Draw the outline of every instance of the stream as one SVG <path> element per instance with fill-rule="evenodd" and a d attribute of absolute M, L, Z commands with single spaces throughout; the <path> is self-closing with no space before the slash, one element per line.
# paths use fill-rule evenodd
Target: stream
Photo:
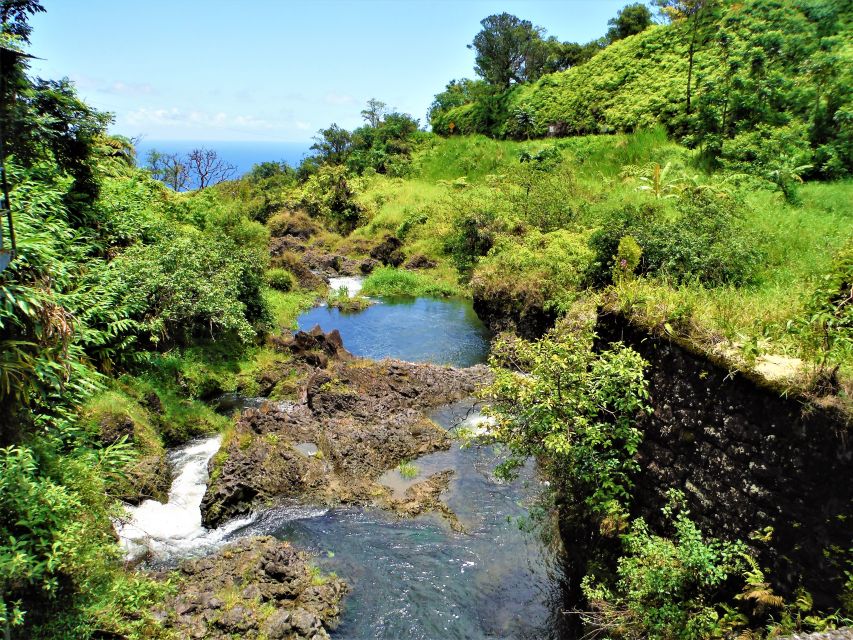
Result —
<path fill-rule="evenodd" d="M 202 528 L 199 507 L 207 479 L 207 462 L 219 447 L 219 436 L 184 446 L 171 454 L 175 478 L 167 505 L 149 501 L 130 511 L 130 521 L 118 527 L 129 554 L 147 549 L 151 563 L 173 565 L 179 558 L 207 553 L 223 543 L 247 535 L 272 535 L 317 553 L 316 565 L 345 579 L 353 589 L 345 600 L 340 626 L 331 636 L 341 639 L 416 639 L 423 640 L 512 638 L 557 640 L 566 637 L 563 560 L 559 539 L 550 520 L 530 517 L 548 488 L 532 462 L 524 467 L 515 482 L 500 482 L 492 472 L 499 459 L 492 446 L 460 447 L 456 441 L 449 451 L 436 452 L 412 461 L 414 477 L 405 477 L 396 469 L 386 472 L 380 481 L 400 495 L 407 487 L 440 470 L 451 469 L 456 472 L 443 499 L 463 523 L 464 533 L 454 532 L 437 514 L 404 519 L 380 510 L 357 508 L 320 508 L 295 503 L 278 506 L 211 531 Z M 348 350 L 367 358 L 389 357 L 464 366 L 486 361 L 489 335 L 466 300 L 382 299 L 362 312 L 346 314 L 326 307 L 313 308 L 298 318 L 299 328 L 309 329 L 318 323 L 324 330 L 339 329 Z M 432 413 L 431 418 L 446 429 L 488 430 L 488 423 L 473 400 L 448 404 Z M 347 282 L 343 285 L 360 287 L 360 282 Z"/>

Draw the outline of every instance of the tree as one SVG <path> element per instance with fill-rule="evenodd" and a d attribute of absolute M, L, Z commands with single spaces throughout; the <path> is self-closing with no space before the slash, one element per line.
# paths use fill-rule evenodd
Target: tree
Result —
<path fill-rule="evenodd" d="M 321 162 L 325 164 L 333 164 L 337 165 L 345 162 L 351 151 L 352 143 L 352 137 L 349 131 L 340 127 L 335 122 L 326 129 L 322 129 L 318 131 L 318 135 L 313 138 L 315 143 L 311 145 L 310 149 L 316 152 Z"/>
<path fill-rule="evenodd" d="M 173 153 L 162 153 L 153 148 L 148 154 L 146 159 L 147 167 L 153 178 L 161 181 L 176 191 L 181 191 L 188 188 L 190 179 L 188 163 L 177 154 Z"/>
<path fill-rule="evenodd" d="M 692 82 L 695 52 L 704 42 L 705 33 L 704 29 L 706 18 L 716 6 L 715 0 L 655 0 L 655 5 L 659 7 L 660 14 L 669 21 L 689 21 L 688 70 L 686 88 L 686 113 L 691 114 Z"/>
<path fill-rule="evenodd" d="M 387 111 L 387 104 L 372 97 L 367 104 L 367 108 L 361 111 L 362 118 L 366 121 L 369 126 L 374 127 L 378 127 Z"/>
<path fill-rule="evenodd" d="M 434 117 L 452 108 L 457 107 L 474 102 L 487 90 L 487 84 L 482 80 L 473 80 L 465 78 L 458 80 L 452 80 L 446 85 L 445 90 L 435 95 L 427 114 L 427 118 L 431 123 Z"/>
<path fill-rule="evenodd" d="M 606 35 L 608 43 L 614 42 L 642 32 L 652 24 L 652 15 L 649 9 L 643 3 L 635 3 L 626 6 L 618 12 L 616 17 L 609 20 L 608 23 L 611 26 Z"/>
<path fill-rule="evenodd" d="M 219 183 L 232 177 L 237 168 L 223 160 L 214 149 L 198 148 L 192 150 L 186 157 L 186 169 L 191 179 L 198 189 L 203 189 L 211 185 Z"/>
<path fill-rule="evenodd" d="M 295 178 L 295 170 L 285 161 L 276 162 L 274 161 L 267 161 L 254 164 L 249 174 L 250 179 L 257 182 L 283 176 L 287 179 L 291 179 Z"/>
<path fill-rule="evenodd" d="M 502 89 L 507 89 L 512 83 L 522 83 L 537 79 L 542 74 L 547 58 L 547 47 L 542 38 L 544 32 L 543 28 L 533 26 L 531 22 L 506 13 L 489 16 L 481 21 L 482 29 L 475 37 L 469 48 L 476 51 L 475 71 L 488 82 Z"/>
<path fill-rule="evenodd" d="M 605 39 L 598 39 L 582 45 L 574 42 L 561 42 L 550 36 L 545 42 L 547 49 L 547 57 L 543 71 L 549 73 L 563 71 L 587 61 L 600 51 L 606 44 Z"/>
<path fill-rule="evenodd" d="M 5 35 L 10 35 L 18 39 L 24 43 L 29 44 L 29 36 L 33 28 L 27 23 L 28 17 L 46 11 L 38 0 L 0 0 L 0 24 L 2 24 L 2 33 Z"/>

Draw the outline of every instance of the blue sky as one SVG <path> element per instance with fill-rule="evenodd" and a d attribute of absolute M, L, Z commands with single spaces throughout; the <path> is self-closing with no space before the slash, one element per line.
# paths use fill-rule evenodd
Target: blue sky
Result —
<path fill-rule="evenodd" d="M 604 34 L 610 17 L 631 0 L 537 0 L 506 2 L 487 0 L 319 0 L 298 2 L 267 0 L 244 2 L 217 0 L 42 0 L 48 12 L 34 17 L 31 53 L 45 59 L 33 62 L 32 73 L 48 78 L 71 77 L 88 103 L 115 114 L 114 132 L 154 140 L 232 140 L 307 141 L 320 128 L 334 122 L 349 129 L 361 124 L 359 112 L 368 98 L 375 97 L 422 120 L 433 96 L 452 78 L 473 77 L 473 53 L 466 48 L 487 15 L 507 11 L 542 26 L 562 40 L 587 41 Z"/>

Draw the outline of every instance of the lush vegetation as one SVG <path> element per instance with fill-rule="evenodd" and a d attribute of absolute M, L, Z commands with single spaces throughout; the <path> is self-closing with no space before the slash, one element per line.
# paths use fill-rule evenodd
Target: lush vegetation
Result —
<path fill-rule="evenodd" d="M 553 464 L 552 473 L 575 499 L 584 500 L 590 516 L 601 520 L 601 528 L 621 528 L 629 503 L 637 464 L 634 457 L 643 436 L 637 424 L 637 416 L 647 409 L 648 392 L 643 373 L 645 363 L 636 352 L 619 344 L 599 354 L 592 349 L 592 334 L 588 316 L 566 319 L 561 327 L 535 343 L 518 339 L 497 341 L 491 363 L 496 378 L 485 394 L 495 402 L 490 412 L 497 419 L 493 434 L 509 447 L 510 457 L 501 465 L 500 472 L 506 476 L 532 455 Z"/>
<path fill-rule="evenodd" d="M 2 115 L 8 145 L 6 161 L 18 241 L 16 258 L 0 275 L 0 611 L 0 626 L 15 637 L 84 638 L 95 633 L 154 638 L 158 627 L 147 611 L 171 586 L 123 569 L 110 518 L 120 514 L 120 502 L 164 497 L 170 482 L 164 448 L 222 428 L 228 421 L 199 400 L 236 386 L 238 377 L 257 356 L 259 340 L 274 321 L 289 327 L 308 296 L 294 289 L 290 274 L 267 272 L 269 231 L 258 221 L 257 202 L 224 197 L 212 189 L 178 194 L 136 167 L 133 147 L 127 140 L 106 134 L 110 116 L 92 110 L 78 98 L 71 83 L 29 79 L 24 58 L 16 58 L 3 81 L 14 86 L 16 99 Z M 20 50 L 27 45 L 29 15 L 43 10 L 38 2 L 3 3 L 3 47 Z"/>
<path fill-rule="evenodd" d="M 456 101 L 440 100 L 431 111 L 432 130 L 443 133 L 478 133 L 517 138 L 532 136 L 624 132 L 662 125 L 683 142 L 702 151 L 707 161 L 754 173 L 805 171 L 825 177 L 844 177 L 851 167 L 850 14 L 844 3 L 820 0 L 783 3 L 772 0 L 754 0 L 738 3 L 686 0 L 665 5 L 669 24 L 654 26 L 606 45 L 592 59 L 573 63 L 566 71 L 513 77 L 516 82 L 507 82 L 481 64 L 477 70 L 487 87 L 479 88 L 465 80 L 448 87 Z M 484 30 L 474 39 L 504 31 L 507 27 L 484 22 Z M 500 56 L 493 53 L 488 58 L 497 67 L 505 67 Z"/>
<path fill-rule="evenodd" d="M 537 341 L 503 337 L 494 348 L 496 433 L 508 446 L 512 464 L 533 454 L 549 465 L 604 535 L 621 534 L 622 557 L 609 575 L 591 575 L 585 584 L 593 621 L 624 637 L 704 637 L 775 620 L 791 629 L 834 624 L 809 612 L 806 594 L 793 604 L 779 601 L 741 545 L 704 536 L 683 511 L 672 508 L 672 531 L 655 533 L 627 517 L 639 434 L 634 419 L 647 408 L 643 361 L 624 346 L 593 354 L 589 324 L 596 308 L 619 314 L 690 347 L 849 411 L 853 362 L 853 256 L 850 14 L 841 1 L 824 0 L 720 2 L 668 0 L 657 3 L 669 18 L 656 26 L 644 5 L 629 5 L 613 19 L 608 35 L 586 44 L 561 42 L 528 22 L 507 14 L 487 17 L 474 41 L 479 79 L 453 81 L 436 98 L 429 113 L 434 134 L 419 130 L 417 120 L 371 99 L 354 132 L 332 125 L 318 132 L 312 154 L 299 168 L 268 161 L 235 181 L 215 169 L 218 158 L 201 149 L 196 160 L 155 155 L 140 169 L 129 140 L 107 134 L 110 117 L 83 104 L 70 82 L 32 79 L 20 57 L 7 73 L 16 98 L 3 119 L 9 141 L 7 158 L 19 253 L 0 279 L 0 623 L 19 636 L 51 638 L 106 636 L 157 637 L 148 610 L 171 587 L 122 568 L 111 528 L 120 503 L 164 495 L 164 448 L 225 427 L 228 421 L 202 402 L 226 391 L 258 392 L 257 373 L 279 356 L 263 344 L 267 332 L 293 327 L 297 314 L 327 293 L 303 262 L 305 249 L 370 265 L 364 295 L 465 296 L 493 305 L 519 329 L 540 311 L 559 326 Z M 24 51 L 37 1 L 4 3 L 2 46 Z M 350 311 L 364 306 L 365 300 L 332 291 L 328 301 Z M 285 376 L 269 394 L 289 398 L 294 382 Z M 783 371 L 765 368 L 769 356 L 785 356 Z"/>

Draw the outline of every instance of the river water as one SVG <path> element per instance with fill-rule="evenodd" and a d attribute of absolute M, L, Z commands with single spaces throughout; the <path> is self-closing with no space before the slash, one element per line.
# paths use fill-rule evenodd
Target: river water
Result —
<path fill-rule="evenodd" d="M 186 513 L 174 520 L 186 537 L 169 549 L 168 541 L 158 540 L 159 557 L 174 560 L 243 535 L 270 534 L 316 552 L 318 565 L 343 577 L 353 589 L 346 599 L 340 625 L 332 637 L 343 639 L 475 640 L 496 638 L 555 639 L 565 638 L 563 558 L 558 539 L 549 520 L 530 516 L 546 497 L 547 484 L 530 462 L 513 483 L 503 483 L 492 474 L 499 457 L 491 445 L 462 448 L 456 442 L 449 451 L 434 453 L 413 461 L 418 476 L 406 479 L 395 470 L 386 473 L 382 481 L 397 492 L 435 472 L 451 468 L 455 473 L 443 498 L 462 523 L 465 532 L 454 532 L 439 516 L 429 515 L 407 520 L 379 510 L 355 508 L 321 508 L 295 503 L 276 507 L 213 532 L 200 531 L 200 515 L 190 523 Z M 361 312 L 346 315 L 324 307 L 312 309 L 299 318 L 299 327 L 309 329 L 318 323 L 325 330 L 340 329 L 346 347 L 355 354 L 373 358 L 391 357 L 465 366 L 485 361 L 489 336 L 467 301 L 385 299 Z M 443 406 L 430 417 L 447 429 L 488 430 L 488 422 L 481 419 L 473 400 Z M 200 473 L 192 471 L 197 486 L 206 482 L 206 460 Z M 178 458 L 178 464 L 193 457 L 191 446 Z M 191 501 L 197 514 L 200 497 Z M 160 505 L 171 514 L 170 505 Z"/>

